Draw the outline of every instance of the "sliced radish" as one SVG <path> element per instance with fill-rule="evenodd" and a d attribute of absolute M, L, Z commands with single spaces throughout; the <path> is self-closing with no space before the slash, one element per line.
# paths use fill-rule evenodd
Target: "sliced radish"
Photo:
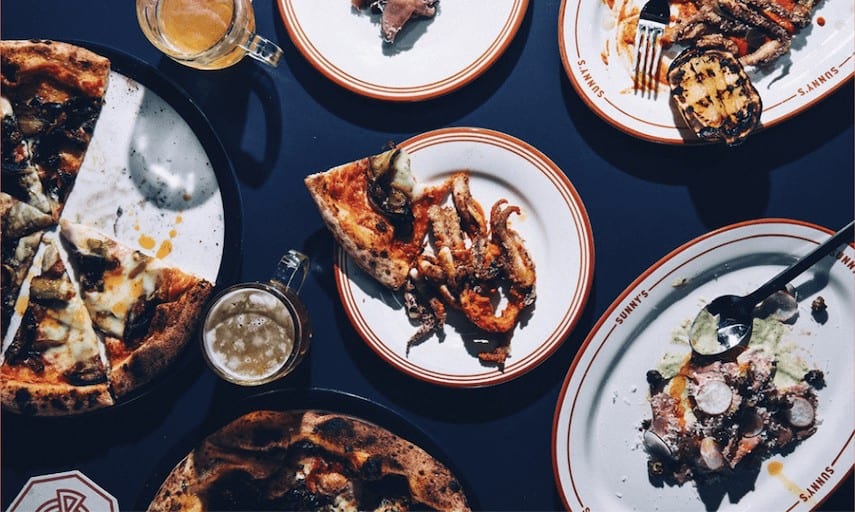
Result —
<path fill-rule="evenodd" d="M 815 412 L 813 405 L 806 399 L 802 397 L 793 397 L 791 400 L 791 406 L 787 413 L 788 420 L 794 427 L 803 428 L 809 426 L 814 422 Z"/>
<path fill-rule="evenodd" d="M 730 388 L 724 381 L 718 380 L 710 380 L 701 385 L 695 394 L 695 399 L 698 406 L 704 413 L 712 415 L 718 415 L 724 413 L 729 409 L 732 402 L 732 392 Z"/>

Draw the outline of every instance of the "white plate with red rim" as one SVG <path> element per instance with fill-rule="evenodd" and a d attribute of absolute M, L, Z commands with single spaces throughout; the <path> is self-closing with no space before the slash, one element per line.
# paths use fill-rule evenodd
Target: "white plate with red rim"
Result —
<path fill-rule="evenodd" d="M 599 116 L 617 128 L 639 138 L 661 143 L 674 144 L 701 143 L 672 107 L 667 87 L 662 86 L 654 100 L 633 94 L 631 44 L 617 44 L 617 11 L 638 12 L 644 0 L 563 0 L 560 7 L 558 27 L 560 53 L 565 71 L 579 96 Z M 762 127 L 769 127 L 791 118 L 824 98 L 852 77 L 855 65 L 855 6 L 852 2 L 823 1 L 815 8 L 811 24 L 794 36 L 790 51 L 775 62 L 768 70 L 746 69 L 763 102 Z M 667 66 L 667 54 L 662 66 Z"/>
<path fill-rule="evenodd" d="M 524 239 L 537 271 L 537 298 L 530 311 L 524 311 L 510 341 L 511 354 L 502 368 L 481 363 L 476 354 L 488 349 L 479 332 L 466 321 L 451 314 L 442 339 L 434 334 L 407 352 L 407 342 L 418 328 L 407 319 L 400 294 L 385 289 L 366 274 L 339 248 L 337 255 L 336 281 L 344 307 L 353 325 L 370 348 L 391 365 L 406 374 L 427 382 L 452 387 L 479 387 L 498 384 L 516 378 L 537 367 L 560 346 L 581 315 L 590 290 L 594 261 L 593 237 L 588 216 L 580 197 L 564 173 L 549 158 L 529 144 L 507 134 L 480 128 L 446 128 L 418 135 L 400 144 L 410 154 L 413 173 L 421 186 L 437 185 L 459 170 L 469 170 L 472 195 L 488 213 L 492 205 L 501 197 L 522 209 L 521 215 L 511 215 L 510 224 Z"/>
<path fill-rule="evenodd" d="M 435 17 L 411 19 L 400 32 L 393 44 L 384 43 L 380 33 L 380 16 L 367 10 L 357 10 L 346 0 L 278 0 L 279 10 L 292 41 L 305 58 L 320 72 L 339 85 L 355 93 L 377 99 L 402 102 L 426 100 L 451 92 L 467 84 L 482 74 L 503 54 L 517 32 L 527 10 L 528 0 L 490 0 L 488 10 L 483 0 L 440 0 Z"/>
<path fill-rule="evenodd" d="M 706 302 L 724 293 L 747 294 L 831 235 L 831 230 L 802 222 L 783 219 L 762 219 L 721 228 L 678 247 L 642 274 L 613 302 L 594 327 L 571 365 L 560 393 L 553 421 L 553 469 L 562 500 L 569 510 L 653 509 L 660 510 L 812 510 L 845 479 L 855 460 L 855 420 L 851 413 L 855 404 L 851 386 L 855 375 L 855 323 L 851 314 L 855 307 L 855 248 L 845 245 L 793 281 L 799 298 L 799 316 L 784 339 L 805 352 L 805 360 L 824 372 L 827 386 L 818 391 L 818 431 L 785 456 L 776 455 L 764 461 L 755 482 L 745 481 L 745 490 L 721 489 L 705 492 L 705 503 L 694 485 L 654 487 L 647 478 L 647 455 L 641 444 L 641 421 L 651 415 L 645 374 L 668 352 L 688 354 L 688 345 L 671 342 L 674 333 L 692 319 Z M 828 305 L 828 320 L 821 324 L 811 314 L 811 301 L 821 294 Z M 782 470 L 774 475 L 769 470 L 772 461 Z"/>

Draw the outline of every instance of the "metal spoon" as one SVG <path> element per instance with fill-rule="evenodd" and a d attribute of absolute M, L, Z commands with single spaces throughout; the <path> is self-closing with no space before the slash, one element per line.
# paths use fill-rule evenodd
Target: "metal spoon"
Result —
<path fill-rule="evenodd" d="M 725 295 L 718 297 L 703 308 L 691 325 L 689 335 L 689 342 L 694 353 L 704 356 L 713 356 L 721 354 L 739 345 L 746 344 L 751 337 L 753 320 L 752 313 L 756 305 L 776 291 L 781 289 L 793 279 L 819 261 L 842 243 L 852 241 L 855 222 L 851 222 L 801 259 L 797 261 L 751 293 L 745 296 Z"/>

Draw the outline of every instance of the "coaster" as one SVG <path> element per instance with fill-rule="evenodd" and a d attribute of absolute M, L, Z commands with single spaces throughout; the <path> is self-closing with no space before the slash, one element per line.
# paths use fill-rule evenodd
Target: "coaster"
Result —
<path fill-rule="evenodd" d="M 65 472 L 32 477 L 27 483 L 12 503 L 7 512 L 119 512 L 118 500 L 77 470 Z"/>

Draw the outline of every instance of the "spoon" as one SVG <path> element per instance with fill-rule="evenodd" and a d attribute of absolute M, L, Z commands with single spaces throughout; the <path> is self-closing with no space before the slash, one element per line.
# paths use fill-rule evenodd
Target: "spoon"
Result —
<path fill-rule="evenodd" d="M 851 222 L 813 250 L 754 291 L 745 296 L 725 295 L 716 298 L 700 311 L 690 327 L 689 342 L 694 353 L 703 356 L 717 356 L 739 345 L 747 344 L 752 332 L 752 313 L 756 305 L 773 293 L 783 288 L 786 284 L 819 261 L 842 243 L 852 241 L 855 222 Z"/>

